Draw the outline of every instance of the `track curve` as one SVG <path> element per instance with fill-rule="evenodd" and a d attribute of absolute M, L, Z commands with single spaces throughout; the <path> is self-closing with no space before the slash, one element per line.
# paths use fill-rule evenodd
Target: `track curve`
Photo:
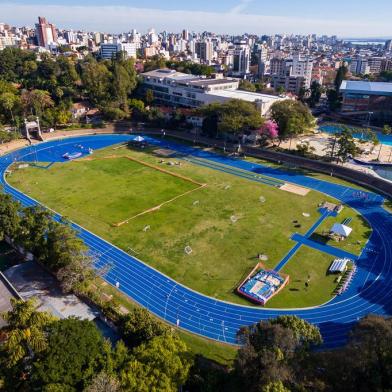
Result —
<path fill-rule="evenodd" d="M 323 193 L 335 198 L 355 209 L 368 221 L 372 228 L 372 234 L 357 262 L 357 273 L 351 285 L 345 293 L 323 305 L 311 308 L 286 310 L 257 308 L 233 304 L 215 299 L 196 292 L 182 285 L 78 225 L 72 224 L 97 259 L 96 267 L 100 267 L 110 264 L 111 268 L 104 279 L 113 286 L 118 282 L 121 291 L 162 319 L 181 328 L 208 338 L 232 344 L 236 344 L 236 333 L 241 326 L 285 314 L 294 314 L 318 325 L 323 336 L 326 347 L 335 347 L 341 345 L 346 341 L 348 331 L 358 319 L 370 313 L 385 315 L 392 315 L 392 215 L 382 207 L 383 197 L 372 192 L 361 192 L 365 197 L 358 198 L 358 193 L 355 189 L 306 176 L 272 168 L 259 164 L 233 159 L 165 140 L 144 137 L 152 144 L 175 150 L 182 154 L 209 160 L 307 187 Z M 5 191 L 26 206 L 40 204 L 25 194 L 12 187 L 6 182 L 5 174 L 9 165 L 16 161 L 63 162 L 62 155 L 77 145 L 96 149 L 131 140 L 135 135 L 93 135 L 54 140 L 27 147 L 0 157 L 1 182 Z M 55 213 L 55 219 L 60 219 L 59 215 Z"/>

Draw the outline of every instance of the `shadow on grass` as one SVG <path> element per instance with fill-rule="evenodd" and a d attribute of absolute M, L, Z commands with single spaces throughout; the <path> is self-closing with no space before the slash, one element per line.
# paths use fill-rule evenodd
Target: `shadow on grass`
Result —
<path fill-rule="evenodd" d="M 316 242 L 324 245 L 328 244 L 331 240 L 327 236 L 317 233 L 313 233 L 310 238 L 312 240 Z"/>

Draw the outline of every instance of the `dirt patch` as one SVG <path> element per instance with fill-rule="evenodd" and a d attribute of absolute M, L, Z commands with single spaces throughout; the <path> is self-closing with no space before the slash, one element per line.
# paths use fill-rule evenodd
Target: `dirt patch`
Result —
<path fill-rule="evenodd" d="M 173 150 L 167 149 L 161 148 L 163 149 L 156 149 L 153 151 L 155 155 L 162 157 L 170 157 L 176 154 L 177 153 Z"/>

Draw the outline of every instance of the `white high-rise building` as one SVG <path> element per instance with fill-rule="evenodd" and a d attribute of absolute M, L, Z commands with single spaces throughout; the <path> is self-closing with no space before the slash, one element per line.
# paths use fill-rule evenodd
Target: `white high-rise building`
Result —
<path fill-rule="evenodd" d="M 155 31 L 155 29 L 150 29 L 148 33 L 148 41 L 150 45 L 153 45 L 159 41 L 159 38 Z"/>
<path fill-rule="evenodd" d="M 233 75 L 242 76 L 249 74 L 250 70 L 250 49 L 246 41 L 241 41 L 236 43 L 235 49 L 233 55 L 233 69 L 232 71 Z"/>
<path fill-rule="evenodd" d="M 296 54 L 293 56 L 292 67 L 290 72 L 290 76 L 301 77 L 303 77 L 305 81 L 305 88 L 310 88 L 312 77 L 313 64 L 313 60 L 309 57 L 307 56 L 303 57 L 302 58 L 300 54 Z"/>
<path fill-rule="evenodd" d="M 101 44 L 100 50 L 100 54 L 102 58 L 108 59 L 112 59 L 114 57 L 120 52 L 125 52 L 125 56 L 128 58 L 136 58 L 137 56 L 137 51 L 136 44 L 134 43 L 125 43 L 115 42 L 113 43 Z"/>

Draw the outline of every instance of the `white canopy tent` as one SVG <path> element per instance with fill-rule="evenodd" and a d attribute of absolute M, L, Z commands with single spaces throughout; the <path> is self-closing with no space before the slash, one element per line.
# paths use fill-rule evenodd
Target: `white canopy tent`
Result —
<path fill-rule="evenodd" d="M 352 232 L 352 228 L 343 224 L 337 223 L 335 223 L 331 229 L 331 233 L 334 234 L 347 238 L 351 233 Z"/>
<path fill-rule="evenodd" d="M 138 142 L 143 142 L 145 139 L 141 136 L 136 136 L 133 140 L 133 141 Z"/>

